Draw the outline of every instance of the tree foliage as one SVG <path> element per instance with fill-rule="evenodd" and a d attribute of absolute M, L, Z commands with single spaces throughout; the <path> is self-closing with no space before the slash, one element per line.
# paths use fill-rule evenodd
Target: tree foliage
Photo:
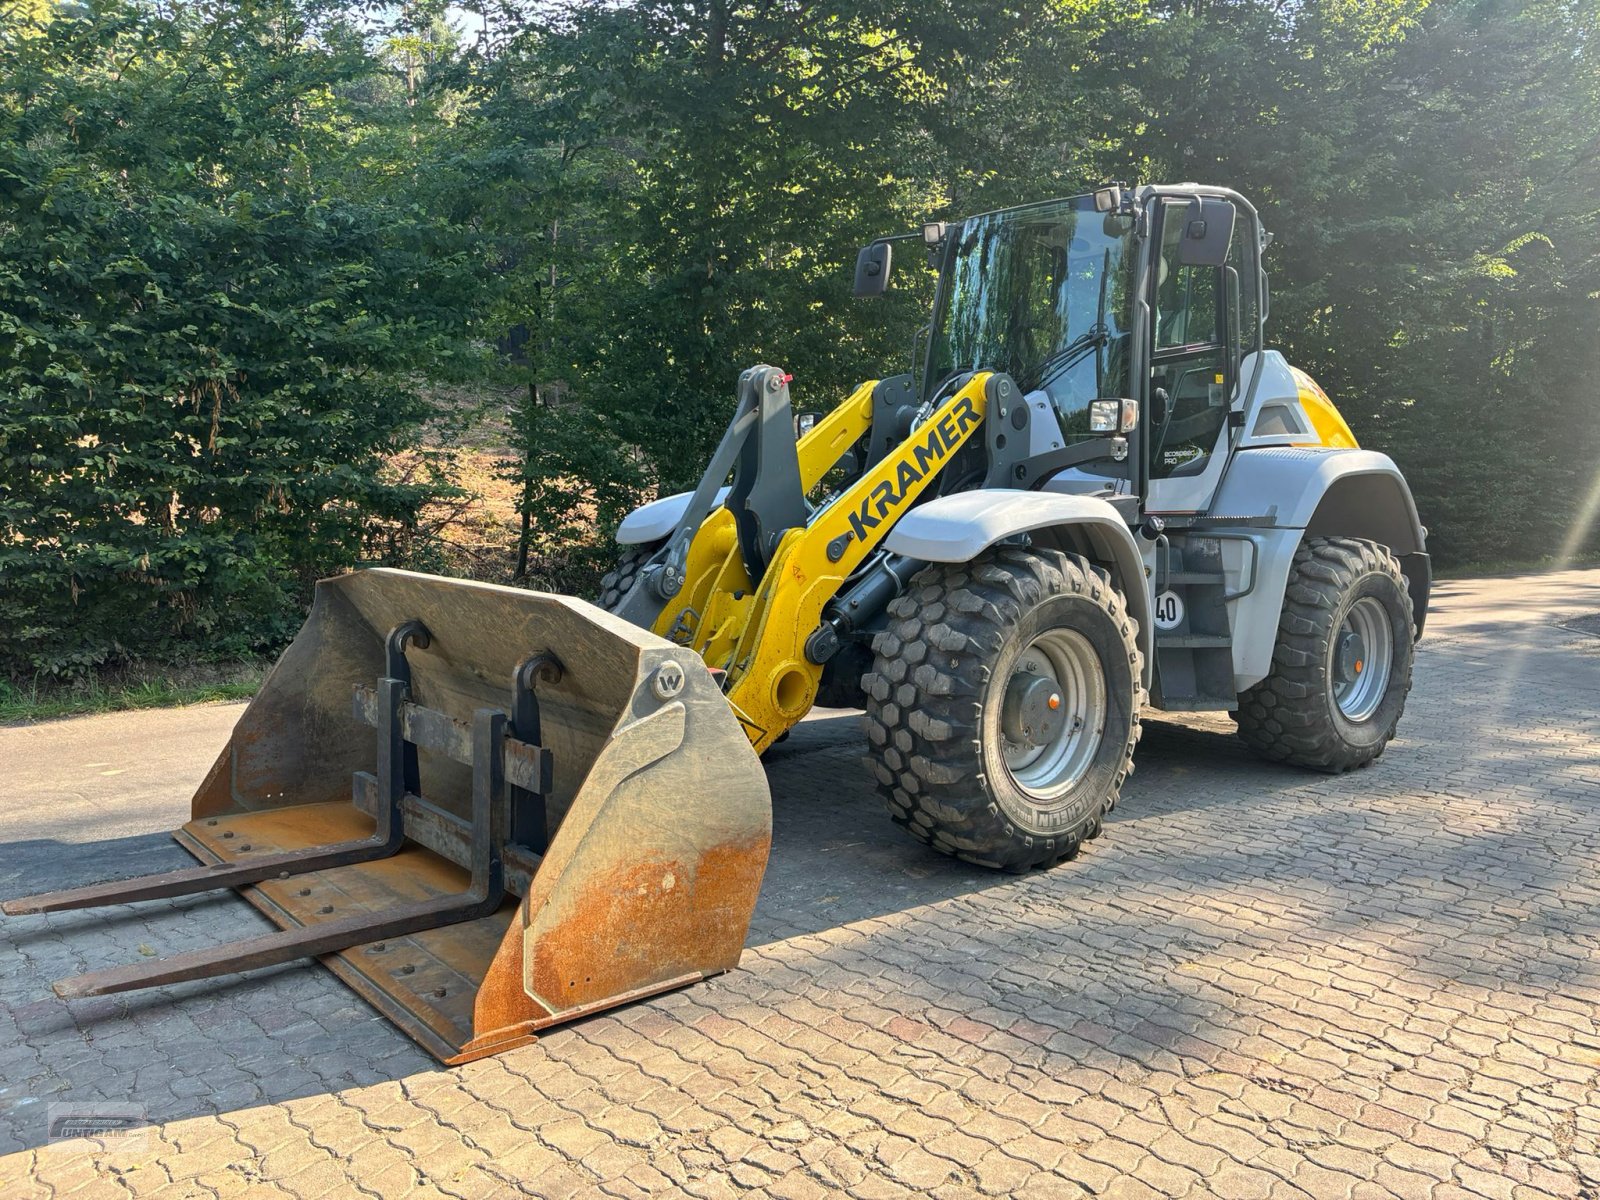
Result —
<path fill-rule="evenodd" d="M 546 451 L 532 475 L 633 482 L 639 473 L 664 490 L 687 486 L 723 424 L 736 371 L 762 358 L 792 369 L 800 402 L 823 407 L 862 377 L 904 370 L 926 289 L 867 309 L 846 297 L 852 252 L 871 235 L 1121 179 L 1226 181 L 1254 198 L 1274 232 L 1271 341 L 1328 385 L 1366 444 L 1392 453 L 1409 475 L 1443 563 L 1569 553 L 1595 541 L 1580 519 L 1599 487 L 1600 423 L 1587 414 L 1600 357 L 1600 8 L 1580 0 L 1460 0 L 1103 2 L 942 5 L 736 5 L 639 0 L 623 6 L 576 3 L 523 24 L 479 79 L 489 97 L 539 79 L 544 105 L 529 144 L 560 145 L 567 179 L 589 171 L 598 191 L 556 190 L 569 228 L 577 205 L 588 232 L 539 267 L 566 297 L 567 324 L 546 342 L 545 377 L 567 380 L 593 429 L 576 461 Z"/>
<path fill-rule="evenodd" d="M 315 42 L 305 16 L 287 5 L 199 8 L 162 21 L 141 5 L 100 4 L 92 20 L 60 16 L 29 37 L 0 42 L 0 537 L 0 660 L 16 670 L 68 673 L 129 652 L 163 653 L 180 644 L 229 653 L 276 642 L 295 627 L 310 579 L 384 550 L 413 520 L 427 487 L 387 479 L 381 465 L 424 412 L 406 374 L 435 364 L 467 298 L 454 289 L 456 248 L 436 220 L 372 178 L 408 170 L 407 145 L 367 122 L 340 90 L 372 72 L 363 46 L 327 27 Z"/>
<path fill-rule="evenodd" d="M 1579 513 L 1600 486 L 1600 434 L 1589 381 L 1600 378 L 1600 5 L 1564 0 L 1469 0 L 1429 4 L 1408 0 L 1386 4 L 1228 5 L 1199 17 L 1177 13 L 1151 30 L 1139 76 L 1156 81 L 1158 61 L 1178 63 L 1180 75 L 1141 90 L 1157 119 L 1134 147 L 1160 174 L 1232 180 L 1255 200 L 1278 239 L 1267 260 L 1274 284 L 1270 338 L 1329 389 L 1365 445 L 1390 452 L 1405 470 L 1441 561 L 1524 559 L 1582 549 Z M 1193 103 L 1194 64 L 1204 64 L 1200 106 Z"/>
<path fill-rule="evenodd" d="M 165 5 L 116 0 L 87 9 L 0 0 L 0 657 L 8 669 L 63 671 L 130 651 L 267 644 L 292 627 L 308 579 L 362 560 L 414 558 L 417 513 L 431 485 L 401 484 L 386 463 L 429 413 L 417 383 L 442 376 L 512 400 L 503 426 L 523 525 L 519 575 L 559 586 L 637 500 L 691 483 L 725 423 L 738 371 L 763 359 L 791 369 L 801 406 L 827 408 L 861 379 L 906 370 L 928 298 L 927 276 L 902 252 L 895 294 L 867 307 L 847 295 L 855 249 L 872 236 L 1120 179 L 1226 181 L 1253 198 L 1273 232 L 1271 341 L 1325 383 L 1365 443 L 1392 453 L 1409 476 L 1442 561 L 1571 553 L 1595 542 L 1581 515 L 1600 506 L 1600 430 L 1590 397 L 1600 365 L 1600 9 L 1590 0 L 879 0 L 567 0 L 448 11 L 438 2 L 364 10 L 320 0 Z"/>

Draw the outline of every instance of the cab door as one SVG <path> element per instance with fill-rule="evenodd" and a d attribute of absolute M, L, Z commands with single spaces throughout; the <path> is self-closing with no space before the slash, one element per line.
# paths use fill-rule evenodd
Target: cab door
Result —
<path fill-rule="evenodd" d="M 1149 490 L 1147 512 L 1180 514 L 1197 511 L 1207 504 L 1218 482 L 1227 456 L 1228 414 L 1238 398 L 1239 314 L 1255 306 L 1241 303 L 1240 281 L 1255 279 L 1244 252 L 1249 231 L 1245 222 L 1237 222 L 1226 266 L 1183 265 L 1179 256 L 1190 202 L 1185 198 L 1163 198 L 1159 203 L 1155 235 L 1158 246 L 1153 277 L 1150 398 L 1146 418 Z"/>

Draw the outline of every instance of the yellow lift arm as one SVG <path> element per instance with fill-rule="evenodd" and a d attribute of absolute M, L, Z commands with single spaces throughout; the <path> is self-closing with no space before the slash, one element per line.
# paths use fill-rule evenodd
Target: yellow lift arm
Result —
<path fill-rule="evenodd" d="M 698 651 L 710 667 L 726 672 L 726 696 L 757 753 L 762 752 L 808 713 L 817 695 L 823 668 L 806 657 L 803 645 L 822 620 L 824 608 L 948 461 L 983 425 L 987 373 L 980 373 L 943 403 L 908 439 L 815 513 L 807 525 L 785 532 L 758 587 L 750 578 L 739 549 L 733 514 L 720 507 L 707 518 L 689 546 L 683 590 L 658 618 L 654 632 Z M 861 385 L 797 444 L 802 486 L 808 493 L 871 427 L 873 380 Z"/>

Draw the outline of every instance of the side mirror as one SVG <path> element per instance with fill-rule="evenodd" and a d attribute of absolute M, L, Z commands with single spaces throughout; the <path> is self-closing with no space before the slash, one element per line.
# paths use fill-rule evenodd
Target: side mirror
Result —
<path fill-rule="evenodd" d="M 1196 197 L 1190 203 L 1183 219 L 1184 225 L 1183 235 L 1179 243 L 1178 259 L 1179 265 L 1217 267 L 1225 264 L 1230 246 L 1236 215 L 1233 205 L 1225 200 L 1208 197 Z"/>
<path fill-rule="evenodd" d="M 873 242 L 862 248 L 858 255 L 854 284 L 854 294 L 858 297 L 869 297 L 881 295 L 887 288 L 892 265 L 891 246 L 888 242 Z"/>
<path fill-rule="evenodd" d="M 1153 391 L 1151 397 L 1152 405 L 1151 410 L 1152 422 L 1158 430 L 1166 424 L 1169 409 L 1170 397 L 1166 389 L 1162 387 L 1156 387 Z"/>

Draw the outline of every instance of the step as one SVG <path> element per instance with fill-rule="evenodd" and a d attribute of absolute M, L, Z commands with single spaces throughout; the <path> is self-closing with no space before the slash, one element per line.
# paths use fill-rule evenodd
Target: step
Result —
<path fill-rule="evenodd" d="M 1237 697 L 1191 696 L 1164 697 L 1159 707 L 1161 711 L 1186 712 L 1215 711 L 1230 711 L 1238 707 Z"/>
<path fill-rule="evenodd" d="M 1223 649 L 1232 647 L 1233 639 L 1227 635 L 1207 635 L 1185 634 L 1164 635 L 1158 631 L 1155 640 L 1156 649 Z"/>
<path fill-rule="evenodd" d="M 1169 586 L 1173 584 L 1210 585 L 1221 586 L 1225 584 L 1225 576 L 1220 572 L 1212 572 L 1184 570 L 1170 572 L 1161 577 L 1164 583 Z"/>

